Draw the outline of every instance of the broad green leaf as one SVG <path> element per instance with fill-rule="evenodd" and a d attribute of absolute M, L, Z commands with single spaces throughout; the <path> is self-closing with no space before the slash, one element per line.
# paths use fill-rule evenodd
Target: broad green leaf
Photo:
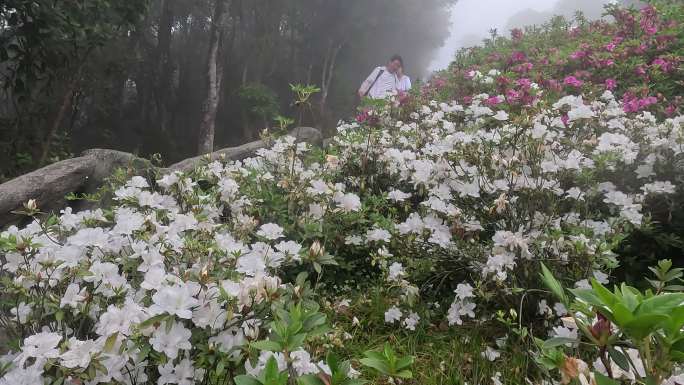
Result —
<path fill-rule="evenodd" d="M 255 348 L 261 350 L 276 352 L 279 352 L 283 350 L 283 346 L 279 343 L 275 341 L 269 340 L 260 340 L 262 341 L 257 341 L 252 343 L 251 345 Z"/>
<path fill-rule="evenodd" d="M 680 351 L 671 351 L 669 354 L 672 359 L 677 362 L 680 363 L 684 362 L 684 352 Z"/>
<path fill-rule="evenodd" d="M 396 356 L 389 343 L 385 343 L 384 346 L 384 355 L 388 360 L 393 361 L 396 357 Z"/>
<path fill-rule="evenodd" d="M 377 370 L 381 373 L 384 374 L 388 374 L 390 373 L 390 369 L 386 362 L 384 360 L 380 360 L 375 358 L 371 358 L 367 357 L 368 358 L 363 358 L 359 361 L 365 366 L 367 366 L 373 368 Z"/>
<path fill-rule="evenodd" d="M 331 370 L 334 373 L 340 370 L 340 364 L 338 356 L 335 353 L 331 352 L 327 354 L 326 358 L 326 362 L 328 366 Z"/>
<path fill-rule="evenodd" d="M 603 374 L 596 372 L 594 372 L 595 379 L 596 381 L 596 385 L 620 385 L 620 382 L 603 375 Z"/>
<path fill-rule="evenodd" d="M 270 384 L 271 383 L 278 383 L 280 375 L 280 369 L 279 371 L 277 360 L 272 355 L 267 362 L 263 373 L 264 383 Z"/>
<path fill-rule="evenodd" d="M 236 385 L 263 385 L 260 381 L 253 377 L 245 375 L 238 375 L 240 376 L 236 376 L 233 380 L 234 381 Z"/>
<path fill-rule="evenodd" d="M 312 375 L 306 375 L 298 378 L 297 383 L 300 385 L 324 385 L 324 383 L 321 379 L 316 376 Z"/>
<path fill-rule="evenodd" d="M 324 324 L 317 327 L 309 331 L 308 334 L 311 337 L 316 337 L 327 333 L 331 331 L 332 330 L 329 326 Z"/>
<path fill-rule="evenodd" d="M 610 308 L 617 302 L 617 298 L 614 293 L 611 292 L 604 286 L 596 280 L 592 278 L 591 283 L 593 289 L 596 295 L 602 302 L 606 306 Z"/>
<path fill-rule="evenodd" d="M 367 381 L 359 379 L 348 379 L 341 384 L 342 385 L 363 385 L 367 383 Z"/>
<path fill-rule="evenodd" d="M 412 356 L 409 356 L 398 359 L 395 365 L 395 370 L 400 370 L 404 368 L 413 364 L 414 362 L 414 357 Z"/>
<path fill-rule="evenodd" d="M 564 337 L 554 337 L 544 341 L 541 348 L 545 350 L 571 343 L 577 343 L 577 339 L 568 338 Z"/>
<path fill-rule="evenodd" d="M 558 298 L 560 302 L 566 305 L 568 304 L 568 300 L 563 288 L 561 284 L 557 281 L 553 275 L 542 261 L 541 266 L 542 273 L 541 274 L 541 278 L 543 282 L 552 293 Z"/>
<path fill-rule="evenodd" d="M 104 349 L 102 349 L 106 352 L 111 352 L 117 340 L 119 333 L 117 332 L 107 337 L 105 342 Z"/>
<path fill-rule="evenodd" d="M 603 304 L 601 300 L 595 293 L 592 289 L 570 289 L 569 291 L 577 298 L 591 305 L 599 306 Z"/>
<path fill-rule="evenodd" d="M 409 379 L 412 378 L 412 372 L 409 370 L 402 370 L 396 374 L 397 377 L 405 379 Z"/>
<path fill-rule="evenodd" d="M 612 314 L 614 319 L 613 321 L 618 325 L 624 325 L 633 320 L 634 318 L 632 311 L 631 311 L 621 303 L 615 303 L 612 308 Z"/>
<path fill-rule="evenodd" d="M 667 320 L 668 316 L 661 314 L 647 314 L 638 316 L 622 326 L 624 332 L 634 338 L 638 339 L 642 339 L 657 330 L 662 323 Z"/>
<path fill-rule="evenodd" d="M 676 334 L 678 334 L 684 325 L 684 306 L 680 306 L 672 310 L 669 314 L 669 318 L 664 325 L 667 332 L 670 337 Z"/>
<path fill-rule="evenodd" d="M 609 347 L 608 351 L 609 355 L 614 362 L 623 370 L 626 372 L 630 372 L 630 367 L 629 362 L 627 358 L 624 354 L 613 347 Z"/>
<path fill-rule="evenodd" d="M 675 308 L 682 305 L 684 302 L 684 293 L 669 293 L 665 294 L 661 294 L 648 299 L 644 300 L 636 310 L 636 315 L 656 313 L 666 314 L 671 312 Z"/>
<path fill-rule="evenodd" d="M 622 299 L 621 303 L 631 312 L 633 312 L 639 304 L 639 300 L 633 291 L 624 283 L 621 286 Z"/>
<path fill-rule="evenodd" d="M 307 333 L 299 333 L 289 338 L 287 343 L 287 347 L 289 351 L 293 351 L 295 350 L 303 344 L 307 337 Z"/>
<path fill-rule="evenodd" d="M 165 319 L 169 315 L 165 313 L 163 313 L 150 318 L 146 320 L 139 324 L 139 329 L 144 329 L 156 323 L 160 322 Z"/>
<path fill-rule="evenodd" d="M 377 359 L 383 361 L 385 360 L 385 356 L 381 353 L 376 351 L 369 350 L 371 351 L 368 351 L 364 352 L 364 355 L 369 358 Z"/>
<path fill-rule="evenodd" d="M 303 327 L 306 331 L 310 330 L 321 325 L 325 324 L 326 320 L 326 315 L 322 313 L 316 313 L 304 320 Z"/>

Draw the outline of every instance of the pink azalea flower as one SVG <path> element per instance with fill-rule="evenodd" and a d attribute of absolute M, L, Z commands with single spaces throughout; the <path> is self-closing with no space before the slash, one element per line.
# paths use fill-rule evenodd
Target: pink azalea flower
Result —
<path fill-rule="evenodd" d="M 493 96 L 485 100 L 485 104 L 490 106 L 494 106 L 499 104 L 503 102 L 502 101 L 498 96 Z"/>
<path fill-rule="evenodd" d="M 669 72 L 674 69 L 674 64 L 662 58 L 658 57 L 658 58 L 654 59 L 651 65 L 660 67 L 661 70 L 665 72 Z"/>
<path fill-rule="evenodd" d="M 639 66 L 635 68 L 635 73 L 640 76 L 642 76 L 646 75 L 646 68 L 645 70 L 644 66 Z"/>
<path fill-rule="evenodd" d="M 617 85 L 617 81 L 615 79 L 609 78 L 610 79 L 606 79 L 605 82 L 606 89 L 611 90 L 611 91 L 615 89 Z"/>
<path fill-rule="evenodd" d="M 514 90 L 510 89 L 506 92 L 506 98 L 509 103 L 517 102 L 520 98 L 520 93 Z"/>
<path fill-rule="evenodd" d="M 561 117 L 561 120 L 566 127 L 568 126 L 569 122 L 569 116 L 567 114 L 563 114 Z"/>
<path fill-rule="evenodd" d="M 516 81 L 517 85 L 525 89 L 529 89 L 531 86 L 531 80 L 527 78 L 522 78 Z"/>
<path fill-rule="evenodd" d="M 511 58 L 511 62 L 521 62 L 525 60 L 526 59 L 526 55 L 524 52 L 520 51 L 516 51 L 512 53 Z"/>
<path fill-rule="evenodd" d="M 665 110 L 665 114 L 669 117 L 673 116 L 674 115 L 676 111 L 676 107 L 674 104 L 670 104 Z"/>
<path fill-rule="evenodd" d="M 583 84 L 583 82 L 575 77 L 576 76 L 567 76 L 564 80 L 564 84 L 570 86 L 576 87 L 578 88 L 582 86 Z"/>
<path fill-rule="evenodd" d="M 580 50 L 581 51 L 576 51 L 571 54 L 570 53 L 570 58 L 574 60 L 578 60 L 584 58 L 588 56 L 588 52 Z"/>

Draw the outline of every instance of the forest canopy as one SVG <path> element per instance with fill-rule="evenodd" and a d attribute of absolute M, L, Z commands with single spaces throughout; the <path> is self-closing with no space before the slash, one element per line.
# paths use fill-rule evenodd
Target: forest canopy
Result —
<path fill-rule="evenodd" d="M 321 89 L 303 123 L 330 130 L 354 109 L 356 87 L 374 66 L 383 64 L 392 53 L 403 54 L 409 74 L 416 79 L 425 75 L 434 50 L 441 46 L 449 33 L 449 0 L 282 0 L 223 0 L 40 1 L 6 0 L 0 7 L 0 181 L 92 147 L 108 147 L 147 156 L 159 153 L 165 163 L 197 154 L 199 130 L 215 124 L 214 149 L 256 139 L 262 129 L 271 126 L 277 115 L 293 116 L 290 83 L 313 84 Z"/>

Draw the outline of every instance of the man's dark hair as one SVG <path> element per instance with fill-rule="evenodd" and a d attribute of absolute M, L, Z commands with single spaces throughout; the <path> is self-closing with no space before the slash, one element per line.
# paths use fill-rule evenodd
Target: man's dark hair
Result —
<path fill-rule="evenodd" d="M 401 56 L 397 54 L 395 54 L 390 58 L 390 62 L 397 61 L 399 61 L 403 68 L 403 60 Z"/>

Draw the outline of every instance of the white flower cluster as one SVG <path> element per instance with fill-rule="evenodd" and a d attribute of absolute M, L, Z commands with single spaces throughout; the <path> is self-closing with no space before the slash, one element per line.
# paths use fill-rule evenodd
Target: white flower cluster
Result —
<path fill-rule="evenodd" d="M 264 353 L 255 361 L 246 360 L 241 348 L 248 342 L 264 337 L 270 316 L 270 304 L 287 289 L 278 274 L 308 261 L 319 267 L 334 258 L 365 255 L 381 261 L 386 284 L 399 290 L 384 320 L 414 331 L 422 318 L 409 308 L 419 292 L 411 283 L 412 262 L 440 255 L 440 262 L 457 263 L 472 281 L 458 284 L 446 317 L 451 325 L 476 317 L 476 293 L 507 289 L 507 283 L 533 259 L 552 259 L 566 264 L 601 269 L 618 232 L 644 224 L 646 200 L 679 191 L 683 188 L 660 171 L 684 150 L 684 116 L 659 122 L 648 113 L 629 119 L 609 92 L 601 100 L 589 102 L 580 97 L 567 97 L 527 118 L 527 123 L 509 122 L 509 112 L 482 104 L 490 95 L 478 95 L 470 106 L 432 102 L 411 114 L 411 122 L 397 121 L 383 114 L 380 129 L 342 124 L 325 158 L 311 154 L 306 145 L 289 136 L 276 140 L 270 148 L 259 150 L 257 156 L 240 162 L 212 162 L 187 175 L 173 172 L 154 182 L 136 176 L 115 191 L 113 209 L 76 212 L 67 209 L 47 228 L 36 222 L 21 229 L 13 227 L 2 234 L 2 239 L 17 246 L 5 254 L 1 271 L 9 274 L 12 286 L 7 293 L 17 298 L 12 320 L 25 334 L 20 350 L 3 359 L 14 364 L 0 384 L 36 384 L 78 372 L 92 372 L 88 383 L 144 384 L 152 372 L 159 385 L 199 382 L 211 368 L 198 359 L 203 351 L 218 350 L 240 363 L 247 373 L 257 374 L 272 356 L 280 366 L 292 363 L 299 374 L 325 371 L 320 363 L 314 365 L 308 352 Z M 569 331 L 558 329 L 557 335 L 571 335 Z M 487 78 L 474 72 L 472 78 Z"/>

